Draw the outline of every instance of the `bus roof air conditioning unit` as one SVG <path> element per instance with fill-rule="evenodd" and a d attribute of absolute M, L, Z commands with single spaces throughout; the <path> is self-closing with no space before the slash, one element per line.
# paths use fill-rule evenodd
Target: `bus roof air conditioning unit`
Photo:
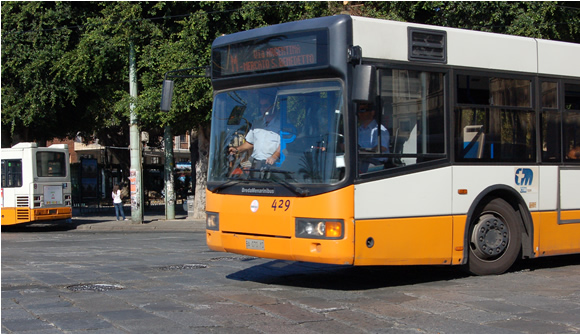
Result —
<path fill-rule="evenodd" d="M 409 27 L 408 30 L 408 59 L 411 61 L 420 61 L 447 64 L 447 56 L 446 31 L 431 30 Z"/>

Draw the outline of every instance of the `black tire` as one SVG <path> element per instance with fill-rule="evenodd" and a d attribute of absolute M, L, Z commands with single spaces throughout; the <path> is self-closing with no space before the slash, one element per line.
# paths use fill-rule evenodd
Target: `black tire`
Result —
<path fill-rule="evenodd" d="M 470 227 L 468 269 L 472 274 L 479 275 L 494 275 L 501 274 L 508 270 L 515 262 L 520 252 L 521 246 L 521 240 L 522 222 L 520 216 L 511 205 L 501 198 L 496 198 L 489 201 L 483 208 Z"/>

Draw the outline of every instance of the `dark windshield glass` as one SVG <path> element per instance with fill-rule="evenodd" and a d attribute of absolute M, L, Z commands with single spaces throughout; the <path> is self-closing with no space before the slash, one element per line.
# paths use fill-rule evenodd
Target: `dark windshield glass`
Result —
<path fill-rule="evenodd" d="M 345 163 L 344 158 L 344 142 L 343 97 L 341 83 L 334 81 L 324 81 L 260 88 L 234 90 L 217 94 L 214 100 L 209 170 L 209 181 L 226 181 L 234 179 L 252 179 L 256 177 L 251 173 L 267 169 L 288 183 L 301 184 L 331 184 L 340 181 L 344 176 Z"/>
<path fill-rule="evenodd" d="M 62 177 L 66 176 L 66 162 L 64 153 L 59 152 L 40 151 L 36 153 L 37 171 L 37 176 L 42 177 Z"/>

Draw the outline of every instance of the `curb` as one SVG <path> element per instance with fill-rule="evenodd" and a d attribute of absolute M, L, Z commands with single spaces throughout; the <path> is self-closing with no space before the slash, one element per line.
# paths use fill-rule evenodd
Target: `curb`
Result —
<path fill-rule="evenodd" d="M 119 232 L 160 231 L 205 232 L 205 221 L 200 219 L 185 219 L 167 220 L 155 218 L 147 220 L 140 224 L 130 221 L 116 221 L 114 217 L 105 217 L 84 216 L 80 217 L 73 217 L 73 220 L 76 226 L 76 231 L 90 231 L 94 232 L 115 231 Z"/>

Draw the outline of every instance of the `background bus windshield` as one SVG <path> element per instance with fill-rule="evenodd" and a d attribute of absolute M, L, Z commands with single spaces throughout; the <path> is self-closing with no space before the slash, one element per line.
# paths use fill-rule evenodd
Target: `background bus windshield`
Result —
<path fill-rule="evenodd" d="M 270 177 L 286 183 L 309 184 L 329 184 L 336 183 L 344 177 L 344 144 L 343 97 L 341 83 L 334 81 L 324 81 L 285 85 L 274 87 L 234 90 L 220 93 L 215 96 L 213 113 L 211 147 L 209 171 L 209 182 L 216 181 L 221 182 L 233 180 L 262 181 Z M 236 149 L 246 141 L 252 144 L 252 149 L 243 152 Z M 275 161 L 265 162 L 269 156 L 275 156 Z"/>

